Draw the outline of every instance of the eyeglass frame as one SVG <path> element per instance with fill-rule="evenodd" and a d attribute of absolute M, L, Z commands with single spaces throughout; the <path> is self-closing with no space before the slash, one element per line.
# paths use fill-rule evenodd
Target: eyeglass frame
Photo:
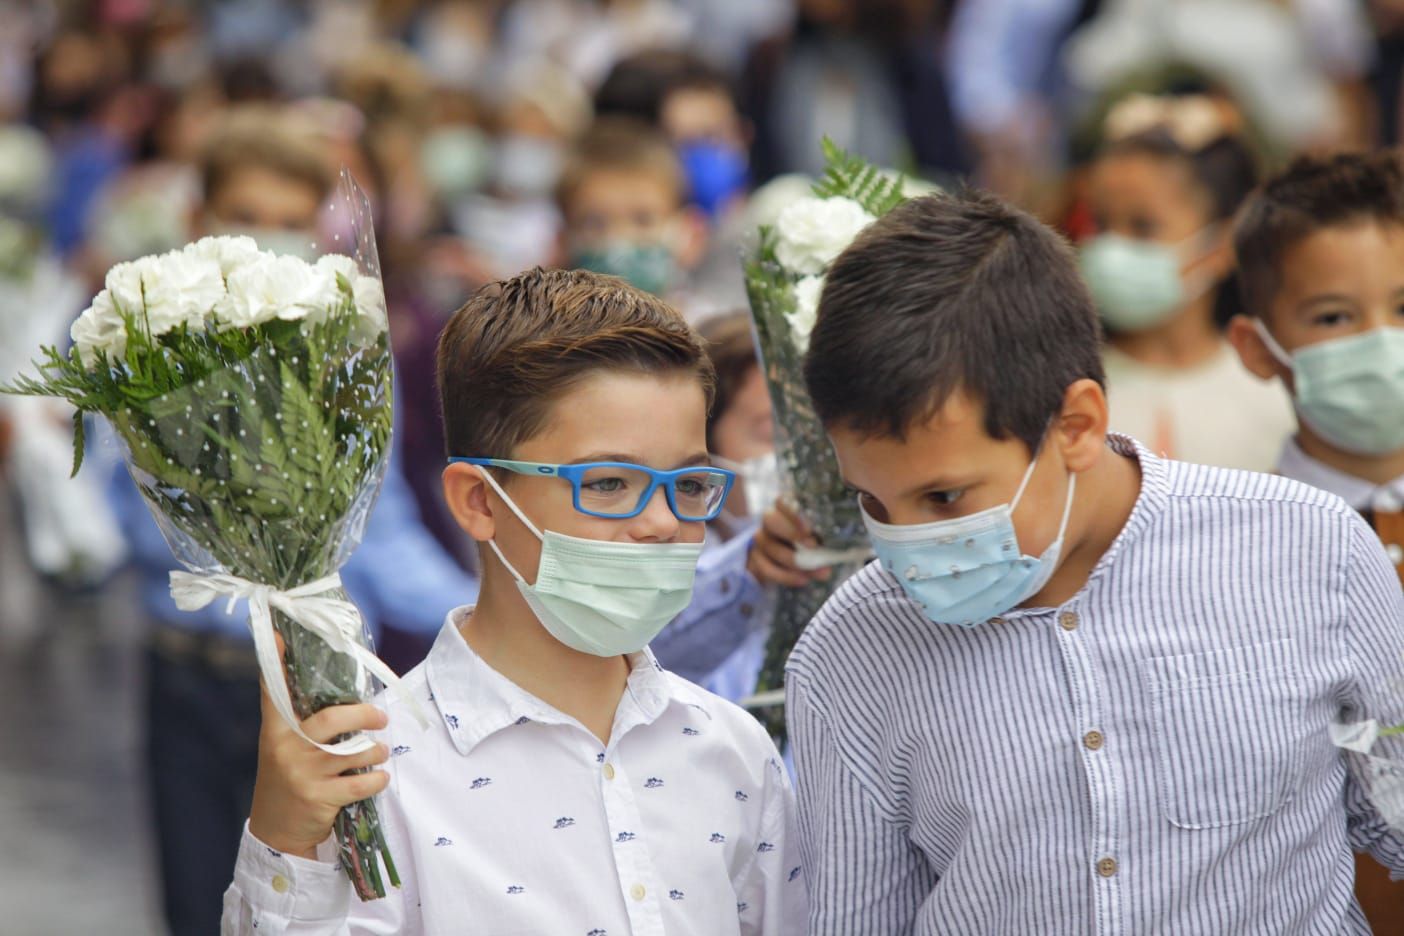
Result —
<path fill-rule="evenodd" d="M 651 502 L 659 487 L 663 487 L 666 501 L 675 518 L 682 522 L 709 522 L 720 516 L 737 478 L 736 472 L 711 465 L 696 465 L 670 470 L 660 470 L 637 464 L 613 461 L 566 464 L 554 464 L 490 458 L 451 456 L 447 462 L 499 468 L 527 476 L 560 478 L 571 483 L 574 510 L 583 514 L 603 519 L 631 519 L 640 515 Z M 638 471 L 648 476 L 651 481 L 632 512 L 623 514 L 606 514 L 583 507 L 580 500 L 582 479 L 586 471 L 597 468 L 618 468 Z M 724 476 L 726 481 L 721 497 L 712 512 L 703 517 L 683 517 L 677 508 L 675 483 L 678 478 L 702 470 Z"/>

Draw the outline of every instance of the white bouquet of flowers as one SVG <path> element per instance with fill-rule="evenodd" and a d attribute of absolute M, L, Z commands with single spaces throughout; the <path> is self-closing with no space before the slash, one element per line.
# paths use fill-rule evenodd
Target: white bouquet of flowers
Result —
<path fill-rule="evenodd" d="M 1397 830 L 1404 831 L 1404 725 L 1389 727 L 1381 726 L 1374 718 L 1361 722 L 1333 725 L 1331 729 L 1333 743 L 1354 754 L 1353 767 L 1370 800 L 1379 811 L 1385 823 Z"/>
<path fill-rule="evenodd" d="M 180 608 L 195 610 L 219 598 L 249 600 L 252 633 L 263 676 L 277 710 L 300 734 L 300 720 L 329 705 L 364 701 L 375 691 L 375 677 L 394 687 L 397 677 L 373 654 L 363 620 L 342 589 L 337 571 L 358 544 L 386 467 L 391 433 L 391 362 L 385 304 L 367 201 L 346 173 L 327 212 L 316 263 L 261 251 L 249 237 L 209 237 L 177 251 L 117 265 L 107 274 L 106 287 L 72 326 L 72 350 L 43 347 L 39 376 L 17 380 L 7 392 L 62 397 L 75 406 L 74 474 L 82 464 L 84 413 L 102 414 L 123 442 L 129 471 L 186 572 L 172 572 L 172 592 Z M 369 800 L 344 808 L 335 824 L 342 864 L 363 900 L 385 895 L 380 860 L 392 885 L 400 884 L 373 802 Z M 322 746 L 335 753 L 353 754 L 373 744 L 365 735 Z M 286 653 L 279 659 L 274 632 L 282 635 Z"/>
<path fill-rule="evenodd" d="M 757 690 L 763 698 L 782 688 L 785 662 L 801 631 L 836 588 L 872 554 L 856 500 L 846 489 L 823 425 L 816 416 L 804 382 L 803 365 L 829 266 L 866 226 L 905 200 L 909 179 L 877 169 L 825 140 L 826 171 L 811 195 L 792 202 L 781 211 L 774 227 L 762 227 L 756 250 L 746 263 L 746 280 L 758 348 L 773 407 L 776 445 L 783 493 L 806 518 L 823 547 L 798 553 L 799 564 L 812 568 L 835 567 L 835 575 L 800 588 L 782 590 L 776 600 L 771 635 Z M 762 714 L 773 735 L 783 734 L 783 711 L 773 707 Z"/>

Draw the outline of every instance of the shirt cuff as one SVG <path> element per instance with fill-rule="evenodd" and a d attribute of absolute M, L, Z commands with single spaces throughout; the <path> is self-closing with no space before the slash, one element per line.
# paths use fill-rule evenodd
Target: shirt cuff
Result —
<path fill-rule="evenodd" d="M 234 884 L 249 905 L 258 911 L 285 919 L 316 923 L 345 921 L 350 912 L 352 889 L 350 881 L 335 861 L 316 861 L 284 854 L 267 846 L 252 834 L 246 821 L 235 870 Z M 335 857 L 335 849 L 325 843 L 318 848 L 319 857 Z"/>

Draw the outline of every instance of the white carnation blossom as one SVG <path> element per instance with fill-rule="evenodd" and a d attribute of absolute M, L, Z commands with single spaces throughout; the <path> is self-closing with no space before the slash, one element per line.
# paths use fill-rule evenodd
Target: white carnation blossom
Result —
<path fill-rule="evenodd" d="M 325 288 L 326 276 L 320 274 L 310 265 L 296 257 L 264 254 L 258 262 L 235 269 L 227 278 L 228 296 L 217 311 L 217 318 L 221 325 L 236 327 L 249 327 L 277 319 L 299 321 L 323 311 L 332 299 Z"/>
<path fill-rule="evenodd" d="M 794 345 L 801 354 L 808 350 L 811 333 L 817 322 L 818 308 L 825 281 L 823 276 L 806 276 L 797 282 L 794 287 L 795 309 L 786 315 Z"/>
<path fill-rule="evenodd" d="M 105 290 L 114 304 L 129 314 L 139 316 L 145 305 L 145 291 L 144 280 L 150 279 L 158 258 L 150 255 L 133 261 L 115 264 L 108 272 L 105 281 Z"/>
<path fill-rule="evenodd" d="M 253 238 L 242 235 L 222 235 L 206 237 L 184 247 L 185 254 L 213 261 L 219 266 L 222 275 L 227 276 L 236 269 L 257 262 L 265 256 Z"/>
<path fill-rule="evenodd" d="M 226 293 L 224 280 L 219 263 L 212 258 L 182 251 L 174 251 L 160 257 L 140 274 L 144 290 L 146 320 L 152 336 L 160 336 L 185 324 L 194 330 L 201 330 L 212 313 L 223 301 Z"/>
<path fill-rule="evenodd" d="M 382 333 L 388 329 L 388 321 L 386 309 L 386 300 L 382 283 L 378 277 L 361 275 L 354 279 L 354 294 L 358 315 L 358 323 L 353 335 L 362 343 L 369 345 Z"/>
<path fill-rule="evenodd" d="M 806 275 L 821 274 L 834 259 L 850 244 L 860 231 L 876 219 L 855 201 L 843 197 L 828 198 L 808 197 L 790 204 L 781 213 L 776 224 L 776 257 L 782 265 L 793 272 Z"/>
<path fill-rule="evenodd" d="M 72 325 L 70 335 L 85 367 L 92 368 L 98 363 L 98 352 L 105 352 L 109 358 L 119 359 L 125 356 L 127 339 L 125 323 L 114 304 L 108 290 L 103 290 L 96 296 L 91 304 Z"/>

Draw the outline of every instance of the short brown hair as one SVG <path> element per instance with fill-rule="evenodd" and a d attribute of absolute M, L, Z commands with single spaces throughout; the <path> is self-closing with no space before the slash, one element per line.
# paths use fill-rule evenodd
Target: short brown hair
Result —
<path fill-rule="evenodd" d="M 697 327 L 716 375 L 716 395 L 707 420 L 707 444 L 710 451 L 717 451 L 713 435 L 717 423 L 730 407 L 752 371 L 759 368 L 749 312 L 741 311 L 711 318 Z"/>
<path fill-rule="evenodd" d="M 555 401 L 584 377 L 602 371 L 629 371 L 648 374 L 687 371 L 695 373 L 711 406 L 715 376 L 700 339 L 678 312 L 661 300 L 614 277 L 577 270 L 543 270 L 538 268 L 481 288 L 452 318 L 438 339 L 437 376 L 448 456 L 509 458 L 519 444 L 542 431 Z"/>
<path fill-rule="evenodd" d="M 679 159 L 666 137 L 657 129 L 637 120 L 615 117 L 598 119 L 576 145 L 568 160 L 556 189 L 557 204 L 563 216 L 570 217 L 572 199 L 583 182 L 591 173 L 605 171 L 629 172 L 654 176 L 664 183 L 675 193 L 678 206 L 682 205 L 687 194 L 685 176 Z"/>
<path fill-rule="evenodd" d="M 1098 319 L 1070 247 L 1061 237 L 1027 213 L 982 192 L 969 190 L 908 200 L 863 230 L 830 267 L 805 363 L 805 378 L 816 412 L 826 426 L 844 426 L 860 433 L 903 439 L 909 428 L 931 417 L 952 394 L 962 391 L 983 404 L 986 433 L 994 439 L 1018 438 L 1034 453 L 1061 408 L 1067 388 L 1084 377 L 1105 386 Z"/>
<path fill-rule="evenodd" d="M 1404 163 L 1398 150 L 1344 153 L 1329 157 L 1302 156 L 1249 197 L 1235 229 L 1234 243 L 1245 310 L 1248 314 L 1262 316 L 1270 305 L 1280 285 L 1280 271 L 1286 252 L 1298 242 L 1321 229 L 1371 221 L 1381 224 L 1404 226 Z"/>
<path fill-rule="evenodd" d="M 266 169 L 299 181 L 316 191 L 318 202 L 328 197 L 334 183 L 334 174 L 323 149 L 314 135 L 301 129 L 287 110 L 271 105 L 246 105 L 232 110 L 220 120 L 202 151 L 200 169 L 205 200 L 211 200 L 225 183 L 240 169 L 255 167 Z"/>

